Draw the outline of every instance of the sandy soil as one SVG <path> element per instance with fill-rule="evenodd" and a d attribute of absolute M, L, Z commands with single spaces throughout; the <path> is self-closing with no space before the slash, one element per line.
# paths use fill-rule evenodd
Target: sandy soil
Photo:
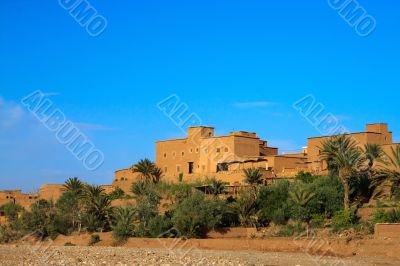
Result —
<path fill-rule="evenodd" d="M 0 265 L 165 265 L 288 265 L 297 266 L 312 265 L 347 266 L 364 265 L 400 266 L 400 239 L 375 240 L 371 239 L 363 240 L 327 239 L 304 239 L 298 240 L 287 238 L 250 239 L 193 239 L 189 240 L 171 239 L 155 239 L 131 238 L 121 246 L 113 247 L 113 241 L 111 233 L 99 233 L 101 241 L 92 247 L 88 246 L 90 235 L 86 234 L 67 236 L 60 236 L 54 241 L 38 242 L 32 238 L 27 238 L 22 242 L 16 244 L 0 246 Z M 71 243 L 77 246 L 65 246 L 66 243 Z"/>
<path fill-rule="evenodd" d="M 346 265 L 350 266 L 361 265 L 365 266 L 370 265 L 399 265 L 400 261 L 378 258 L 371 258 L 367 259 L 311 256 L 304 253 L 287 253 L 243 251 L 189 250 L 183 250 L 179 249 L 172 251 L 164 249 L 135 248 L 121 247 L 69 247 L 53 246 L 49 247 L 45 246 L 17 245 L 10 245 L 6 246 L 0 246 L 0 265 L 14 266 L 15 265 L 123 265 L 233 265 L 288 265 L 292 266 L 325 265 Z"/>

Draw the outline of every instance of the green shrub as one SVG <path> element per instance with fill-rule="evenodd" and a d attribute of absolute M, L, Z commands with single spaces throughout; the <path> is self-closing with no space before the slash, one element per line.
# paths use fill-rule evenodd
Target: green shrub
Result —
<path fill-rule="evenodd" d="M 304 183 L 313 183 L 317 177 L 312 174 L 308 172 L 301 171 L 295 176 L 295 180 L 298 181 L 300 181 Z"/>
<path fill-rule="evenodd" d="M 321 214 L 313 214 L 311 218 L 310 224 L 312 228 L 322 228 L 324 225 L 325 220 L 325 216 Z"/>
<path fill-rule="evenodd" d="M 288 202 L 288 194 L 290 185 L 288 181 L 280 181 L 269 186 L 264 186 L 259 189 L 257 203 L 259 209 L 261 214 L 261 222 L 264 224 L 268 224 L 272 222 L 276 224 L 285 224 L 290 216 L 290 210 Z"/>
<path fill-rule="evenodd" d="M 332 176 L 323 176 L 318 178 L 313 182 L 306 186 L 308 190 L 313 192 L 314 196 L 306 206 L 307 213 L 311 214 L 321 214 L 330 219 L 336 212 L 343 210 L 343 199 L 344 195 L 343 190 L 343 186 L 341 182 L 338 177 Z"/>
<path fill-rule="evenodd" d="M 351 210 L 344 210 L 342 211 L 336 212 L 332 219 L 332 227 L 333 231 L 339 231 L 343 229 L 347 229 L 351 227 L 356 223 L 357 219 L 355 213 Z"/>
<path fill-rule="evenodd" d="M 18 204 L 11 203 L 7 203 L 1 206 L 0 207 L 0 211 L 3 211 L 5 215 L 9 221 L 17 219 L 18 215 L 18 213 L 22 211 L 24 209 Z"/>
<path fill-rule="evenodd" d="M 195 193 L 178 204 L 173 214 L 172 221 L 174 226 L 177 230 L 181 236 L 184 236 L 188 238 L 199 237 L 203 237 L 207 230 L 217 227 L 221 225 L 222 218 L 224 214 L 224 209 L 221 205 L 221 201 L 219 200 L 206 199 L 203 194 Z"/>
<path fill-rule="evenodd" d="M 388 214 L 382 209 L 379 209 L 373 214 L 372 219 L 373 224 L 381 223 L 385 223 L 389 222 Z"/>
<path fill-rule="evenodd" d="M 77 246 L 76 245 L 70 242 L 66 242 L 64 245 L 64 246 L 71 247 Z"/>
<path fill-rule="evenodd" d="M 305 228 L 299 224 L 297 223 L 295 224 L 289 224 L 280 229 L 279 233 L 278 231 L 278 236 L 283 237 L 290 237 L 296 234 L 297 234 L 301 233 L 305 231 Z"/>
<path fill-rule="evenodd" d="M 165 235 L 164 233 L 171 229 L 173 225 L 172 226 L 172 222 L 170 218 L 166 216 L 157 215 L 149 220 L 148 227 L 149 235 L 152 237 L 158 237 L 162 235 L 164 236 Z"/>
<path fill-rule="evenodd" d="M 100 236 L 97 234 L 92 234 L 90 238 L 89 245 L 92 246 L 101 241 Z"/>
<path fill-rule="evenodd" d="M 395 209 L 387 213 L 388 222 L 391 223 L 400 223 L 400 208 L 396 209 Z"/>

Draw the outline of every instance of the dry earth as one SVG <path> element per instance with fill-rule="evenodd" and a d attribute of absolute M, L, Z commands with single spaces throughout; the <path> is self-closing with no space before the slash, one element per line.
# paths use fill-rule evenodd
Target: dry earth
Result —
<path fill-rule="evenodd" d="M 400 265 L 398 261 L 389 259 L 377 258 L 362 259 L 358 258 L 343 258 L 312 256 L 302 253 L 284 253 L 249 251 L 181 250 L 176 250 L 169 252 L 165 249 L 138 248 L 120 247 L 74 247 L 52 246 L 48 247 L 45 244 L 41 245 L 10 245 L 0 246 L 0 265 L 12 266 L 17 265 L 111 265 L 225 265 L 289 265 L 293 266 L 320 265 L 346 265 L 350 266 L 361 265 L 365 266 L 370 265 Z"/>

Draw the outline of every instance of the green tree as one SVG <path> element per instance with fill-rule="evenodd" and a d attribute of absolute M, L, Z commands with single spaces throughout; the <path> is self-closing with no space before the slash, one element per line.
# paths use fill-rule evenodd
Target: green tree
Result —
<path fill-rule="evenodd" d="M 125 192 L 120 188 L 118 187 L 113 190 L 113 191 L 109 193 L 109 198 L 112 200 L 120 199 L 124 198 L 125 194 Z"/>
<path fill-rule="evenodd" d="M 161 169 L 156 166 L 153 162 L 148 159 L 145 159 L 141 160 L 136 164 L 132 167 L 132 172 L 137 173 L 139 173 L 144 182 L 156 184 L 157 183 L 161 180 L 163 174 Z"/>
<path fill-rule="evenodd" d="M 242 227 L 255 227 L 257 226 L 259 221 L 260 213 L 257 208 L 257 203 L 256 199 L 253 194 L 249 191 L 243 191 L 240 195 L 236 202 L 233 205 L 233 207 L 238 216 L 239 221 Z"/>
<path fill-rule="evenodd" d="M 263 180 L 262 181 L 263 175 L 258 168 L 249 168 L 243 170 L 245 178 L 245 182 L 253 186 L 255 186 L 259 184 L 262 184 Z"/>
<path fill-rule="evenodd" d="M 369 170 L 371 171 L 374 169 L 376 162 L 383 162 L 383 160 L 382 160 L 385 154 L 381 146 L 377 144 L 372 144 L 368 143 L 364 145 L 364 151 L 366 159 L 368 163 Z"/>
<path fill-rule="evenodd" d="M 66 190 L 67 191 L 71 191 L 77 194 L 80 194 L 83 190 L 85 186 L 85 184 L 76 177 L 72 177 L 74 178 L 69 178 L 65 183 L 64 185 L 63 185 Z"/>
<path fill-rule="evenodd" d="M 182 236 L 190 238 L 195 237 L 203 237 L 207 230 L 220 226 L 224 215 L 224 210 L 221 205 L 219 200 L 210 199 L 206 199 L 204 195 L 199 193 L 195 193 L 178 204 L 173 214 L 172 221 L 174 226 L 180 234 Z"/>
<path fill-rule="evenodd" d="M 311 217 L 311 216 L 306 209 L 307 204 L 314 198 L 315 194 L 306 188 L 304 187 L 299 187 L 291 191 L 289 191 L 289 195 L 290 199 L 293 203 L 295 206 L 294 216 L 296 220 L 303 221 L 308 221 Z"/>
<path fill-rule="evenodd" d="M 400 185 L 400 145 L 396 145 L 396 148 L 391 147 L 391 155 L 386 155 L 388 160 L 385 167 L 380 170 L 378 170 L 371 183 L 371 186 L 374 190 L 373 198 L 374 197 L 381 195 L 385 193 L 385 191 L 389 191 L 389 198 L 392 199 L 395 192 L 399 189 Z"/>
<path fill-rule="evenodd" d="M 343 184 L 344 190 L 344 206 L 345 210 L 350 209 L 350 180 L 358 174 L 365 162 L 365 158 L 363 155 L 362 150 L 358 147 L 356 142 L 346 135 L 339 135 L 330 138 L 326 140 L 322 143 L 321 152 L 321 158 L 328 163 L 328 169 L 338 174 L 339 177 Z"/>
<path fill-rule="evenodd" d="M 82 197 L 86 214 L 84 220 L 87 228 L 93 228 L 93 224 L 97 226 L 96 231 L 98 230 L 102 231 L 110 229 L 111 223 L 111 217 L 112 213 L 111 200 L 108 195 L 104 191 L 104 189 L 99 186 L 93 185 L 86 185 L 82 195 Z"/>
<path fill-rule="evenodd" d="M 225 182 L 218 180 L 214 178 L 215 179 L 212 179 L 209 185 L 209 192 L 217 198 L 217 197 L 225 192 L 226 188 Z"/>
<path fill-rule="evenodd" d="M 118 242 L 124 241 L 126 240 L 133 235 L 135 227 L 134 227 L 133 223 L 135 215 L 135 211 L 132 207 L 128 206 L 129 207 L 120 207 L 115 209 L 113 213 L 114 219 L 114 223 L 112 227 L 114 239 Z"/>

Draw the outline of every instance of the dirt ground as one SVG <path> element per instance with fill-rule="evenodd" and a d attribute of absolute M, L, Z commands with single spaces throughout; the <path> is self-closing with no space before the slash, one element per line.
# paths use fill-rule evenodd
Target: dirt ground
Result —
<path fill-rule="evenodd" d="M 163 249 L 117 247 L 62 247 L 64 246 L 41 247 L 25 245 L 10 245 L 6 246 L 0 246 L 0 265 L 10 266 L 19 265 L 109 265 L 162 265 L 164 266 L 173 265 L 266 265 L 270 266 L 274 265 L 303 266 L 326 265 L 349 266 L 364 265 L 362 266 L 375 265 L 399 265 L 400 261 L 381 258 L 370 258 L 366 259 L 358 258 L 345 258 L 325 256 L 314 256 L 304 253 L 286 253 L 270 252 L 248 251 L 229 251 L 207 250 L 185 250 L 177 249 L 172 251 Z"/>
<path fill-rule="evenodd" d="M 88 247 L 90 235 L 86 234 L 59 237 L 54 241 L 36 242 L 28 238 L 24 241 L 16 244 L 0 246 L 0 265 L 165 265 L 290 265 L 294 266 L 313 265 L 346 265 L 350 266 L 357 265 L 393 265 L 400 266 L 400 240 L 393 239 L 379 240 L 370 239 L 366 240 L 320 239 L 305 239 L 299 240 L 287 238 L 247 239 L 193 239 L 189 240 L 169 239 L 152 239 L 132 238 L 122 245 L 116 247 L 110 233 L 99 233 L 101 241 L 94 246 Z M 66 243 L 71 244 L 77 246 L 65 246 Z"/>

